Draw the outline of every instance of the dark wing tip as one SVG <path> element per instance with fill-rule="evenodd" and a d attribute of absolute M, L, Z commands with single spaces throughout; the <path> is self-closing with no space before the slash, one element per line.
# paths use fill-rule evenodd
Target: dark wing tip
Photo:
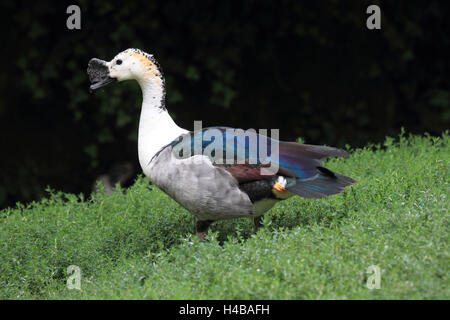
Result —
<path fill-rule="evenodd" d="M 299 143 L 295 142 L 282 142 L 280 145 L 280 152 L 283 152 L 294 155 L 302 156 L 313 159 L 317 159 L 319 160 L 324 158 L 333 157 L 348 157 L 349 153 L 342 149 L 332 147 L 304 144 Z"/>
<path fill-rule="evenodd" d="M 349 156 L 349 152 L 345 151 L 345 150 L 333 147 L 325 146 L 321 146 L 313 145 L 303 144 L 304 148 L 309 151 L 317 154 L 321 157 L 319 158 L 338 157 L 347 157 Z"/>

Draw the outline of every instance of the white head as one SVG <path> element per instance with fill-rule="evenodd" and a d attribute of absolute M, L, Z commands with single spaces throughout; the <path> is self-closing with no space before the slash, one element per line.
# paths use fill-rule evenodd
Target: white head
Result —
<path fill-rule="evenodd" d="M 154 78 L 158 78 L 162 81 L 162 75 L 160 67 L 152 55 L 144 52 L 138 49 L 127 49 L 114 57 L 107 65 L 109 69 L 110 77 L 118 80 L 116 81 L 121 81 L 134 79 L 139 81 L 144 80 L 148 80 Z"/>
<path fill-rule="evenodd" d="M 94 58 L 89 61 L 87 72 L 91 83 L 90 89 L 95 90 L 105 86 L 110 83 L 117 81 L 133 80 L 137 80 L 143 90 L 150 90 L 161 98 L 161 106 L 164 110 L 165 86 L 164 79 L 161 68 L 152 55 L 146 53 L 141 50 L 132 48 L 123 51 L 118 54 L 109 62 Z"/>

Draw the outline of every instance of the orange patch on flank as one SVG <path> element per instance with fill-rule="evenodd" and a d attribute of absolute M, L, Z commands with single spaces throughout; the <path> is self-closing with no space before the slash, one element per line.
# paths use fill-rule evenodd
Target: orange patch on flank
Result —
<path fill-rule="evenodd" d="M 277 183 L 276 182 L 273 186 L 273 190 L 279 193 L 286 193 L 289 191 L 285 189 L 281 184 Z"/>

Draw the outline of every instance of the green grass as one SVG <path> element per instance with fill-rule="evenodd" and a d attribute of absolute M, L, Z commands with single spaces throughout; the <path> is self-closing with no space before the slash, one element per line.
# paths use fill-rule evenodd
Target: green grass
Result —
<path fill-rule="evenodd" d="M 110 197 L 101 192 L 87 200 L 71 194 L 55 193 L 40 202 L 0 211 L 0 298 L 15 299 L 141 299 L 423 299 L 449 299 L 449 168 L 450 150 L 448 133 L 440 137 L 401 136 L 397 139 L 387 138 L 384 145 L 354 150 L 349 158 L 328 160 L 325 164 L 331 169 L 357 179 L 358 183 L 343 193 L 326 199 L 312 200 L 295 197 L 281 203 L 264 216 L 264 227 L 254 234 L 251 219 L 239 219 L 213 224 L 204 243 L 199 243 L 192 234 L 194 227 L 193 216 L 143 178 L 139 179 L 124 195 L 119 190 Z M 78 265 L 82 270 L 81 291 L 66 288 L 67 270 L 69 265 Z M 381 289 L 370 290 L 366 287 L 367 269 L 371 264 L 381 267 Z"/>

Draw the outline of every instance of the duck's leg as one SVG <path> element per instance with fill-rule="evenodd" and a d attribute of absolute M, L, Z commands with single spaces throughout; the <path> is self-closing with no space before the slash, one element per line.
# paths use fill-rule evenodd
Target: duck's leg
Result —
<path fill-rule="evenodd" d="M 262 221 L 262 215 L 260 216 L 258 216 L 253 219 L 254 220 L 255 232 L 257 231 L 263 226 Z"/>
<path fill-rule="evenodd" d="M 204 239 L 204 234 L 205 232 L 209 226 L 213 221 L 211 220 L 206 220 L 202 221 L 198 220 L 196 222 L 196 235 L 201 243 Z"/>

